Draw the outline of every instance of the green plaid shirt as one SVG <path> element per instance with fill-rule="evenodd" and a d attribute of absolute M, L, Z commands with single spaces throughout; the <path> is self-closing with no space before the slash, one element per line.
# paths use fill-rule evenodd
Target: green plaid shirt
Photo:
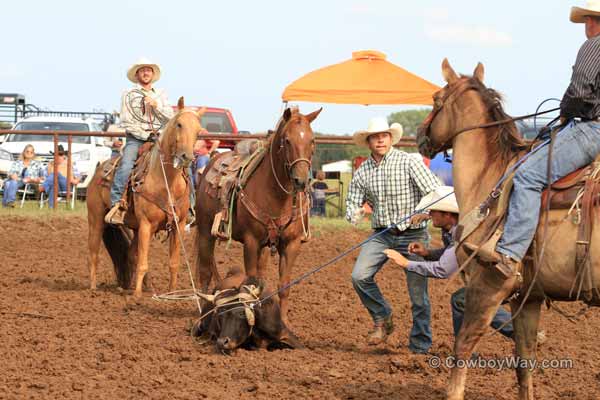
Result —
<path fill-rule="evenodd" d="M 442 184 L 421 160 L 414 158 L 405 152 L 392 148 L 383 158 L 378 165 L 372 157 L 364 161 L 355 173 L 350 183 L 346 203 L 346 219 L 350 220 L 355 211 L 366 202 L 373 208 L 372 223 L 372 228 L 385 228 L 396 222 L 399 230 L 426 227 L 426 222 L 411 226 L 408 221 L 398 223 L 412 213 L 413 213 L 421 198 Z"/>

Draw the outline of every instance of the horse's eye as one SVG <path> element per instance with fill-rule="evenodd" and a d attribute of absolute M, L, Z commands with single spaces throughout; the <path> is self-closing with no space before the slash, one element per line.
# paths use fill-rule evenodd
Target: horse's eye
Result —
<path fill-rule="evenodd" d="M 177 124 L 177 128 L 181 129 L 182 127 L 181 123 L 178 122 Z"/>

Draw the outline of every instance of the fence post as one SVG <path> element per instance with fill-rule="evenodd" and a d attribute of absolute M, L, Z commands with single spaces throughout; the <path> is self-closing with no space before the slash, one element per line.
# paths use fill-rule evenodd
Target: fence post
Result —
<path fill-rule="evenodd" d="M 55 210 L 57 209 L 58 193 L 58 157 L 59 159 L 58 150 L 58 140 L 59 138 L 58 133 L 55 132 L 53 135 L 54 147 L 54 152 L 53 157 L 54 155 L 53 172 L 53 194 L 52 192 L 53 200 L 53 205 L 54 205 L 53 209 Z"/>
<path fill-rule="evenodd" d="M 72 168 L 72 153 L 71 155 L 72 147 L 72 135 L 68 135 L 68 141 L 67 164 L 67 178 L 66 176 L 67 181 L 66 190 L 66 206 L 69 210 L 71 202 L 70 203 L 71 197 L 71 190 Z"/>

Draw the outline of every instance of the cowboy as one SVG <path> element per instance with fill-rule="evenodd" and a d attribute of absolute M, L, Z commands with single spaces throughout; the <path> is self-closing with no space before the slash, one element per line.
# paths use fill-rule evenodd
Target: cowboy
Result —
<path fill-rule="evenodd" d="M 377 232 L 385 231 L 363 246 L 355 264 L 352 274 L 352 283 L 360 299 L 370 314 L 374 322 L 374 328 L 368 337 L 368 344 L 373 345 L 384 343 L 393 330 L 392 311 L 373 278 L 387 260 L 383 250 L 391 248 L 399 251 L 411 259 L 420 260 L 419 256 L 408 254 L 408 244 L 417 241 L 428 242 L 428 235 L 425 223 L 412 224 L 401 220 L 411 214 L 421 199 L 440 185 L 439 181 L 427 168 L 422 161 L 392 147 L 400 140 L 403 130 L 401 124 L 395 123 L 390 126 L 384 117 L 370 119 L 367 130 L 354 133 L 354 144 L 370 148 L 371 154 L 356 171 L 350 183 L 346 204 L 346 218 L 355 225 L 365 213 L 365 202 L 373 209 L 372 228 Z M 430 306 L 427 288 L 427 279 L 411 272 L 407 272 L 407 283 L 412 306 L 413 325 L 410 337 L 409 349 L 415 353 L 427 353 L 431 345 Z"/>
<path fill-rule="evenodd" d="M 570 19 L 573 23 L 584 23 L 587 39 L 580 48 L 574 65 L 570 84 L 565 92 L 560 105 L 560 116 L 564 126 L 553 142 L 550 184 L 572 172 L 592 162 L 600 151 L 600 0 L 589 0 L 586 8 L 572 7 Z M 510 199 L 508 213 L 502 235 L 496 246 L 492 240 L 485 243 L 479 251 L 478 256 L 483 261 L 493 263 L 504 276 L 509 277 L 519 273 L 520 264 L 534 237 L 540 213 L 541 193 L 548 183 L 548 162 L 549 146 L 545 146 L 528 158 L 517 170 L 513 180 L 513 192 Z M 478 246 L 466 243 L 467 248 L 474 249 Z"/>
<path fill-rule="evenodd" d="M 410 261 L 399 252 L 389 249 L 383 252 L 397 264 L 406 270 L 423 276 L 441 279 L 446 279 L 458 272 L 458 263 L 455 252 L 454 235 L 459 215 L 459 210 L 453 187 L 447 186 L 440 186 L 430 194 L 422 198 L 416 209 L 428 211 L 428 214 L 416 214 L 410 222 L 416 223 L 430 218 L 433 226 L 441 229 L 443 247 L 435 249 L 427 248 L 423 243 L 417 242 L 409 243 L 408 252 L 424 257 L 425 261 Z M 454 337 L 458 335 L 463 320 L 465 304 L 465 288 L 463 287 L 454 292 L 451 296 L 451 303 Z M 510 322 L 512 314 L 500 306 L 490 325 L 495 329 L 500 329 L 500 333 L 508 338 L 513 338 L 514 334 L 513 326 Z"/>
<path fill-rule="evenodd" d="M 111 209 L 104 218 L 106 222 L 112 224 L 123 224 L 126 211 L 126 205 L 122 199 L 125 188 L 140 148 L 146 142 L 155 140 L 156 136 L 163 125 L 173 114 L 173 110 L 169 105 L 165 91 L 153 87 L 154 83 L 161 77 L 161 70 L 159 65 L 144 58 L 141 58 L 127 70 L 127 78 L 136 85 L 132 88 L 125 91 L 122 96 L 120 117 L 121 121 L 121 127 L 125 129 L 126 135 L 126 143 L 122 151 L 122 158 L 115 172 L 113 183 L 111 189 Z M 140 98 L 141 108 L 140 115 L 135 115 L 133 108 L 136 96 Z"/>

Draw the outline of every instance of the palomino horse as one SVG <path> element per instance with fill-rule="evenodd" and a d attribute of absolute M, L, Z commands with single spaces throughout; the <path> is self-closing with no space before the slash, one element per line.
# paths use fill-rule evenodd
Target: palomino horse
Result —
<path fill-rule="evenodd" d="M 136 279 L 134 297 L 141 297 L 143 279 L 148 270 L 148 254 L 151 235 L 157 231 L 167 229 L 169 233 L 170 271 L 170 292 L 176 288 L 180 254 L 178 224 L 174 223 L 174 218 L 184 222 L 189 206 L 189 195 L 190 185 L 186 170 L 193 159 L 193 147 L 201 127 L 199 118 L 204 111 L 196 112 L 185 109 L 183 98 L 179 98 L 178 112 L 166 125 L 156 144 L 152 147 L 147 172 L 141 190 L 137 188 L 132 194 L 132 206 L 128 209 L 124 224 L 134 232 L 131 243 L 122 228 L 109 225 L 104 222 L 104 217 L 110 206 L 110 184 L 98 184 L 90 185 L 87 195 L 89 239 L 89 252 L 90 288 L 96 289 L 96 271 L 101 239 L 103 241 L 113 262 L 119 286 L 129 290 L 135 266 Z M 93 182 L 103 183 L 103 167 L 99 166 L 94 174 Z M 173 215 L 169 198 L 169 192 L 175 209 L 175 216 Z"/>
<path fill-rule="evenodd" d="M 243 196 L 237 196 L 232 219 L 232 239 L 243 243 L 245 271 L 248 276 L 264 277 L 269 254 L 265 248 L 269 243 L 270 232 L 277 231 L 277 242 L 276 247 L 279 254 L 279 286 L 284 286 L 290 282 L 292 266 L 298 253 L 303 236 L 303 226 L 308 227 L 308 200 L 306 192 L 310 177 L 312 156 L 315 150 L 315 142 L 310 124 L 320 113 L 320 109 L 305 116 L 298 112 L 286 109 L 275 133 L 268 138 L 264 157 L 243 188 Z M 200 285 L 205 293 L 213 276 L 218 282 L 220 278 L 215 265 L 214 253 L 215 239 L 210 233 L 215 214 L 221 211 L 219 200 L 208 195 L 209 183 L 206 179 L 202 179 L 197 189 L 196 211 L 197 215 L 197 277 Z M 282 320 L 289 327 L 287 319 L 289 288 L 279 294 Z M 213 168 L 218 158 L 214 158 L 205 171 L 203 177 Z"/>
<path fill-rule="evenodd" d="M 486 199 L 509 165 L 524 153 L 525 146 L 517 132 L 515 125 L 503 111 L 499 94 L 483 85 L 483 64 L 478 64 L 472 77 L 458 76 L 445 59 L 441 67 L 447 85 L 434 95 L 434 108 L 422 126 L 418 136 L 421 154 L 429 155 L 453 147 L 453 179 L 462 222 L 466 214 L 477 207 Z M 510 302 L 514 317 L 516 353 L 520 360 L 533 360 L 536 356 L 537 332 L 541 306 L 545 299 L 576 301 L 576 295 L 570 292 L 577 273 L 575 268 L 577 227 L 570 218 L 565 218 L 567 210 L 552 210 L 547 214 L 542 210 L 536 238 L 537 245 L 533 246 L 524 261 L 522 283 L 517 275 L 504 280 L 490 264 L 481 264 L 475 259 L 464 269 L 467 282 L 465 316 L 460 332 L 456 339 L 454 350 L 457 360 L 468 360 L 478 342 L 488 330 L 491 321 L 501 303 L 512 294 L 517 293 Z M 519 385 L 519 400 L 533 400 L 532 370 L 520 362 L 516 372 Z M 467 373 L 467 369 L 455 367 L 452 371 L 448 391 L 448 399 L 454 400 L 463 399 Z M 600 231 L 593 229 L 591 244 L 591 261 L 596 288 L 600 283 Z M 469 242 L 480 243 L 493 224 L 491 216 L 468 237 Z M 533 279 L 535 273 L 533 259 L 538 257 L 545 244 L 545 253 L 538 268 L 537 279 Z M 467 260 L 467 255 L 462 247 L 457 253 L 460 264 Z M 495 121 L 501 122 L 495 126 L 481 127 Z M 522 311 L 516 313 L 524 300 Z M 524 296 L 531 287 L 531 295 Z M 542 223 L 547 216 L 549 224 Z M 490 216 L 495 215 L 492 208 Z M 547 243 L 541 242 L 547 237 Z"/>

